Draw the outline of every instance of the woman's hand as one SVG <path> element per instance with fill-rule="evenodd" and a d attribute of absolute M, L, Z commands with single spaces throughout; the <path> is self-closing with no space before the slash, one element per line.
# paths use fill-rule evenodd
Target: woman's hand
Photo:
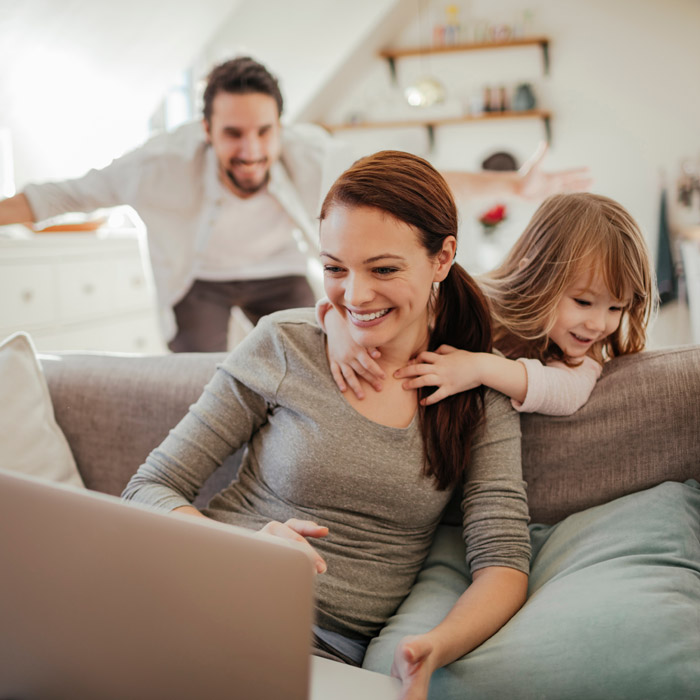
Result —
<path fill-rule="evenodd" d="M 178 515 L 178 516 L 183 515 L 191 517 L 194 516 L 194 517 L 203 518 L 207 519 L 205 515 L 201 513 L 198 509 L 191 505 L 184 506 L 180 506 L 172 510 L 171 513 Z"/>
<path fill-rule="evenodd" d="M 345 324 L 336 310 L 331 306 L 325 313 L 323 320 L 327 335 L 329 361 L 332 375 L 340 391 L 345 392 L 349 386 L 359 399 L 364 399 L 364 394 L 359 380 L 359 376 L 366 381 L 377 391 L 381 391 L 382 385 L 381 380 L 385 378 L 385 374 L 376 361 L 382 354 L 375 348 L 366 348 L 356 343 L 351 337 Z"/>
<path fill-rule="evenodd" d="M 435 667 L 434 662 L 434 647 L 426 635 L 417 635 L 403 638 L 396 649 L 391 670 L 391 675 L 401 680 L 402 684 L 401 700 L 423 700 L 427 698 L 430 679 Z"/>
<path fill-rule="evenodd" d="M 421 405 L 431 405 L 451 395 L 474 388 L 483 384 L 482 353 L 474 353 L 443 344 L 434 352 L 423 351 L 408 365 L 396 371 L 394 376 L 400 379 L 410 377 L 414 377 L 403 383 L 403 388 L 407 390 L 418 389 L 427 386 L 437 386 L 437 390 L 429 396 L 421 400 Z"/>
<path fill-rule="evenodd" d="M 321 526 L 314 522 L 292 518 L 283 523 L 276 521 L 271 521 L 259 531 L 267 534 L 295 541 L 301 544 L 311 555 L 314 562 L 317 573 L 324 573 L 327 568 L 325 561 L 307 541 L 305 537 L 319 538 L 327 536 L 329 532 L 327 527 Z"/>

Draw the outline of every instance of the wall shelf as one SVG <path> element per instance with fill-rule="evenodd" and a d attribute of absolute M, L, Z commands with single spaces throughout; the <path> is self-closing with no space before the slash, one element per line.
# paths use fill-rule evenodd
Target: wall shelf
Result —
<path fill-rule="evenodd" d="M 434 132 L 436 127 L 448 125 L 464 124 L 490 120 L 509 119 L 540 119 L 543 123 L 546 141 L 551 143 L 551 112 L 542 108 L 523 111 L 512 111 L 486 112 L 476 115 L 464 115 L 457 117 L 413 119 L 385 121 L 363 121 L 340 124 L 320 124 L 331 133 L 344 130 L 361 129 L 389 129 L 419 127 L 427 129 L 430 147 L 432 150 L 435 138 Z M 391 49 L 380 51 L 379 56 L 388 61 L 391 72 L 392 82 L 397 84 L 396 59 L 414 56 L 512 48 L 528 46 L 539 46 L 542 52 L 544 75 L 549 73 L 549 38 L 544 36 L 534 36 L 501 41 L 477 42 Z"/>
<path fill-rule="evenodd" d="M 383 50 L 379 55 L 388 61 L 393 79 L 396 80 L 396 59 L 411 56 L 496 49 L 500 49 L 527 46 L 538 46 L 542 49 L 543 63 L 543 71 L 546 76 L 549 72 L 549 38 L 544 36 L 535 36 L 504 41 L 473 42 L 469 43 L 449 44 L 427 47 L 414 47 Z"/>
<path fill-rule="evenodd" d="M 372 121 L 341 124 L 320 124 L 331 133 L 345 130 L 368 129 L 377 129 L 390 128 L 388 129 L 419 127 L 426 128 L 428 132 L 431 148 L 434 142 L 434 127 L 484 121 L 508 119 L 541 119 L 544 125 L 547 143 L 551 141 L 551 112 L 547 110 L 537 110 L 519 111 L 487 112 L 477 115 L 467 115 L 455 117 L 428 119 L 382 121 Z"/>

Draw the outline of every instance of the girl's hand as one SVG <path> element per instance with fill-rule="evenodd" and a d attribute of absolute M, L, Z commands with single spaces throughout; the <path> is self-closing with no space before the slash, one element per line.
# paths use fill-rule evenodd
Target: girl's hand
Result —
<path fill-rule="evenodd" d="M 363 399 L 365 395 L 358 378 L 361 377 L 366 381 L 377 391 L 381 391 L 383 385 L 379 380 L 385 378 L 385 374 L 372 357 L 379 358 L 381 353 L 374 348 L 366 349 L 359 345 L 355 346 L 357 354 L 346 361 L 334 360 L 329 343 L 330 366 L 332 375 L 340 391 L 345 392 L 349 386 L 359 399 Z"/>
<path fill-rule="evenodd" d="M 402 683 L 401 700 L 423 700 L 427 698 L 430 679 L 434 668 L 434 646 L 425 635 L 417 635 L 403 638 L 396 649 L 391 670 L 391 675 L 399 679 Z"/>
<path fill-rule="evenodd" d="M 364 399 L 364 393 L 359 380 L 359 376 L 366 381 L 377 391 L 381 391 L 382 385 L 381 380 L 385 378 L 385 374 L 376 361 L 382 354 L 375 348 L 366 348 L 356 343 L 351 337 L 345 324 L 336 310 L 331 307 L 325 314 L 324 323 L 327 335 L 328 351 L 331 373 L 340 391 L 345 392 L 349 386 L 359 399 Z"/>
<path fill-rule="evenodd" d="M 321 526 L 314 522 L 292 518 L 283 523 L 276 521 L 269 522 L 259 531 L 267 534 L 295 541 L 301 544 L 311 555 L 313 559 L 317 573 L 325 573 L 327 566 L 323 559 L 310 544 L 306 541 L 306 537 L 318 538 L 327 536 L 329 531 L 327 527 Z"/>
<path fill-rule="evenodd" d="M 434 352 L 423 351 L 408 365 L 396 371 L 394 376 L 398 378 L 415 377 L 403 383 L 403 388 L 407 390 L 419 389 L 425 386 L 435 386 L 439 387 L 431 395 L 421 401 L 422 405 L 431 405 L 451 395 L 474 388 L 483 384 L 481 360 L 482 353 L 474 353 L 443 344 Z"/>

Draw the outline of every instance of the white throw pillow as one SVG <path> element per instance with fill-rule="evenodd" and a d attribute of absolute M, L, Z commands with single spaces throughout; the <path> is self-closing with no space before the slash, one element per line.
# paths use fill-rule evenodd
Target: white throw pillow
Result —
<path fill-rule="evenodd" d="M 0 345 L 0 468 L 78 487 L 85 488 L 66 439 L 56 422 L 49 390 L 30 337 L 26 333 L 20 332 L 7 337 Z"/>

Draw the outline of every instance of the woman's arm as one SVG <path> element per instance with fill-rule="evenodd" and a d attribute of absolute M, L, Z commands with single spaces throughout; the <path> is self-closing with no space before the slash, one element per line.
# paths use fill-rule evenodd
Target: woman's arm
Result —
<path fill-rule="evenodd" d="M 273 324 L 263 319 L 218 369 L 195 404 L 158 447 L 153 450 L 126 486 L 121 497 L 168 511 L 190 505 L 204 482 L 223 461 L 251 438 L 267 420 L 270 407 L 276 403 L 277 390 L 286 370 L 284 347 Z"/>
<path fill-rule="evenodd" d="M 283 345 L 270 321 L 261 320 L 257 327 L 225 361 L 205 388 L 202 395 L 179 424 L 151 454 L 130 481 L 122 495 L 126 499 L 149 504 L 183 517 L 206 518 L 191 502 L 206 479 L 225 458 L 253 436 L 267 422 L 269 406 L 275 403 L 277 389 L 287 370 Z M 284 522 L 270 521 L 259 532 L 297 542 L 311 555 L 318 573 L 326 572 L 326 563 L 305 538 L 327 537 L 328 528 L 312 521 L 292 518 Z"/>
<path fill-rule="evenodd" d="M 460 597 L 443 621 L 427 633 L 404 638 L 396 649 L 391 673 L 403 682 L 402 700 L 422 700 L 427 698 L 430 678 L 435 670 L 460 658 L 478 646 L 501 628 L 520 608 L 526 600 L 528 578 L 525 573 L 511 568 L 493 566 L 481 569 L 473 573 L 473 582 Z"/>
<path fill-rule="evenodd" d="M 430 675 L 438 668 L 459 658 L 479 645 L 499 630 L 525 602 L 531 549 L 527 525 L 529 521 L 525 485 L 522 479 L 520 420 L 507 398 L 501 394 L 489 390 L 484 397 L 485 419 L 477 430 L 471 449 L 468 479 L 464 482 L 462 496 L 463 526 L 468 566 L 472 572 L 472 582 L 442 622 L 427 633 L 405 638 L 398 645 L 394 659 L 394 671 L 403 681 L 403 700 L 424 700 L 427 696 Z"/>

